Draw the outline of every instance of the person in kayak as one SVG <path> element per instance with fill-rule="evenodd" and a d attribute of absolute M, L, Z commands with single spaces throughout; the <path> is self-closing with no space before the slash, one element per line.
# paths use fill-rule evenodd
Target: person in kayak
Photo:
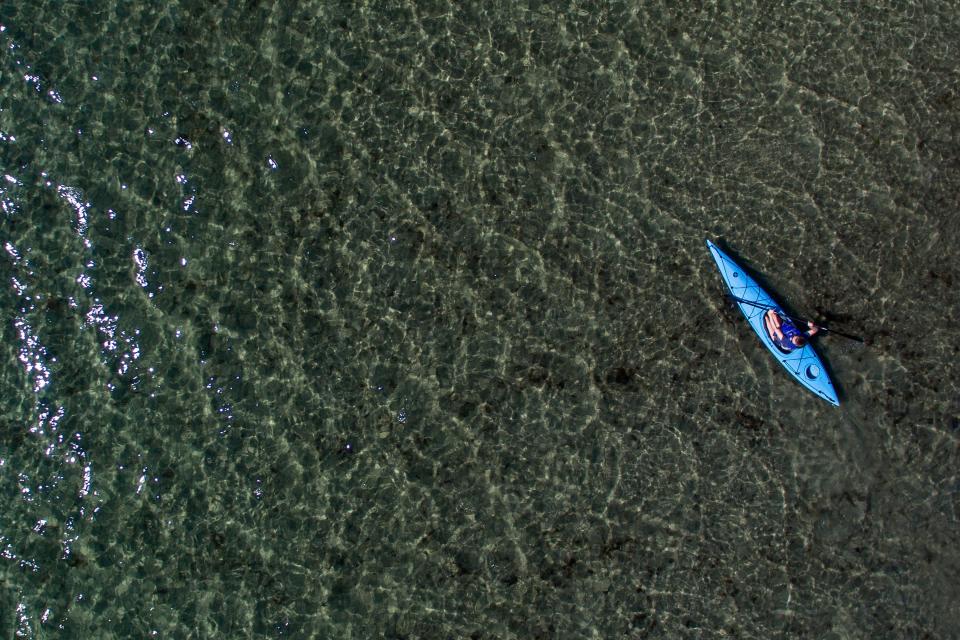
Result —
<path fill-rule="evenodd" d="M 809 339 L 818 333 L 819 327 L 808 321 L 808 328 L 807 332 L 802 332 L 788 320 L 782 317 L 773 309 L 769 309 L 764 316 L 764 322 L 766 330 L 774 344 L 783 352 L 788 353 L 805 345 Z"/>

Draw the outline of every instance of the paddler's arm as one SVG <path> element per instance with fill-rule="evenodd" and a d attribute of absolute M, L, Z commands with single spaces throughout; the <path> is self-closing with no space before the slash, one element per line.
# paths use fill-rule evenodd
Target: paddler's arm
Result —
<path fill-rule="evenodd" d="M 810 321 L 808 321 L 808 330 L 806 334 L 808 338 L 811 338 L 817 334 L 821 330 L 818 326 L 814 324 Z"/>

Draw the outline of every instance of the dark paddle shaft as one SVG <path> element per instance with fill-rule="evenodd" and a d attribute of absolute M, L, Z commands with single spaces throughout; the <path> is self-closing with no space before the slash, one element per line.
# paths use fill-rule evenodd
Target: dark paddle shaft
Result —
<path fill-rule="evenodd" d="M 863 343 L 863 338 L 838 331 L 820 325 L 812 324 L 820 330 Z M 730 294 L 731 298 L 737 302 L 758 308 L 766 310 L 772 309 L 776 310 L 774 307 L 745 300 Z M 777 314 L 797 325 L 802 326 L 806 325 L 808 321 L 804 319 L 791 317 L 778 311 Z"/>

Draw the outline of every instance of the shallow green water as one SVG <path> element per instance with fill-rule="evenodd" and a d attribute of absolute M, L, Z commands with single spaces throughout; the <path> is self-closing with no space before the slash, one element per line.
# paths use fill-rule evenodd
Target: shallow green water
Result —
<path fill-rule="evenodd" d="M 0 5 L 0 238 L 4 246 L 0 378 L 0 635 L 29 638 L 949 638 L 958 632 L 958 336 L 939 327 L 957 315 L 960 93 L 956 61 L 960 14 L 946 3 L 849 8 L 845 3 L 746 6 L 598 3 L 69 3 L 48 1 Z M 722 239 L 797 311 L 868 339 L 867 348 L 834 336 L 818 341 L 842 396 L 837 410 L 790 381 L 726 302 L 703 238 Z"/>

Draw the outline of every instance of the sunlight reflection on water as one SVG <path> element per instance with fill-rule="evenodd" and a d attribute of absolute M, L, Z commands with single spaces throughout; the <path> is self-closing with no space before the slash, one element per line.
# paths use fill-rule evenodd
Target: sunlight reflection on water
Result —
<path fill-rule="evenodd" d="M 74 636 L 535 637 L 683 636 L 705 628 L 729 636 L 804 637 L 882 632 L 918 638 L 947 608 L 930 589 L 953 526 L 946 489 L 955 462 L 950 436 L 939 432 L 953 388 L 936 357 L 952 345 L 882 336 L 876 355 L 851 355 L 824 344 L 851 396 L 840 412 L 826 415 L 783 381 L 719 298 L 703 237 L 728 235 L 782 281 L 784 294 L 818 313 L 842 308 L 850 321 L 874 330 L 912 316 L 899 299 L 948 300 L 954 260 L 928 266 L 951 229 L 913 224 L 912 213 L 952 199 L 949 178 L 924 184 L 922 177 L 948 163 L 939 144 L 949 131 L 950 20 L 923 22 L 898 9 L 801 4 L 770 12 L 683 11 L 660 5 L 384 3 L 118 4 L 39 2 L 0 5 L 0 193 L 8 359 L 0 369 L 0 473 L 13 489 L 0 510 L 0 577 L 17 588 L 5 613 L 22 637 Z M 912 544 L 916 522 L 928 523 L 924 549 Z M 906 291 L 908 265 L 930 275 Z"/>

